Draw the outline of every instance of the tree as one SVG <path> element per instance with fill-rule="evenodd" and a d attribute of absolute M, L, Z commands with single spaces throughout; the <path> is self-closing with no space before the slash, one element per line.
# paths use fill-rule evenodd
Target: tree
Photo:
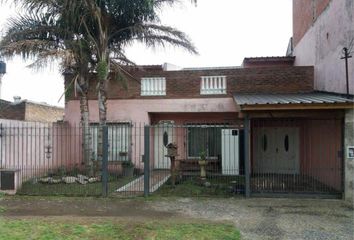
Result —
<path fill-rule="evenodd" d="M 109 70 L 118 73 L 118 76 L 126 75 L 123 66 L 133 64 L 124 53 L 124 47 L 135 41 L 139 41 L 149 46 L 165 46 L 165 44 L 170 44 L 174 46 L 181 47 L 192 53 L 197 53 L 196 49 L 186 35 L 182 32 L 171 27 L 161 25 L 158 17 L 157 10 L 161 8 L 164 4 L 173 4 L 177 0 L 74 0 L 16 0 L 13 2 L 22 4 L 23 8 L 38 15 L 44 15 L 50 23 L 55 23 L 61 27 L 55 29 L 49 28 L 44 31 L 40 30 L 35 38 L 25 39 L 22 45 L 17 46 L 18 51 L 26 56 L 28 49 L 30 53 L 39 56 L 54 49 L 58 50 L 58 44 L 62 45 L 63 50 L 70 50 L 74 54 L 79 53 L 84 55 L 78 55 L 78 60 L 76 63 L 78 76 L 85 78 L 88 69 L 93 69 L 97 72 L 98 90 L 99 122 L 103 127 L 106 123 L 107 108 L 106 103 L 107 95 L 106 91 L 107 83 L 111 77 Z M 98 156 L 102 158 L 102 131 L 99 131 L 98 138 Z M 82 56 L 89 57 L 89 68 L 86 68 L 86 63 L 82 65 L 80 60 Z M 44 42 L 36 40 L 50 36 L 50 45 L 44 47 Z M 33 28 L 29 26 L 26 31 L 20 31 L 23 38 L 27 30 L 30 34 Z M 6 48 L 9 54 L 18 53 L 10 48 Z M 59 36 L 52 36 L 56 31 L 60 32 Z M 60 35 L 63 30 L 65 33 L 63 39 Z M 15 41 L 8 41 L 9 47 Z M 31 45 L 27 47 L 28 41 L 26 40 L 31 40 Z M 70 45 L 73 40 L 76 44 Z M 25 17 L 24 22 L 28 22 Z"/>
<path fill-rule="evenodd" d="M 89 88 L 89 83 L 88 78 L 90 63 L 92 61 L 90 53 L 90 44 L 78 30 L 81 25 L 76 19 L 70 20 L 60 18 L 60 14 L 63 10 L 64 6 L 59 3 L 63 2 L 39 1 L 14 1 L 18 4 L 22 4 L 23 8 L 27 10 L 24 14 L 9 20 L 7 30 L 3 38 L 0 43 L 0 54 L 10 59 L 13 55 L 20 55 L 25 59 L 34 59 L 35 61 L 29 66 L 36 68 L 43 68 L 51 62 L 60 59 L 62 71 L 69 71 L 74 77 L 74 82 L 70 85 L 75 85 L 75 89 L 79 89 L 81 121 L 83 140 L 83 159 L 89 175 L 92 175 L 93 167 L 90 158 L 89 108 L 87 95 Z"/>
<path fill-rule="evenodd" d="M 112 1 L 108 0 L 80 0 L 78 1 L 68 1 L 68 9 L 72 10 L 67 14 L 74 16 L 78 14 L 77 9 L 81 11 L 81 20 L 86 34 L 94 45 L 97 62 L 96 68 L 98 75 L 99 89 L 98 93 L 100 124 L 104 125 L 106 121 L 106 85 L 109 78 L 109 70 L 111 65 L 115 63 L 114 60 L 126 62 L 130 62 L 123 53 L 123 47 L 133 41 L 142 41 L 148 46 L 164 45 L 167 43 L 184 48 L 193 53 L 197 52 L 185 34 L 173 28 L 158 24 L 159 20 L 156 11 L 159 8 L 165 3 L 173 4 L 175 0 L 137 0 L 133 1 L 121 0 Z"/>
<path fill-rule="evenodd" d="M 96 66 L 98 81 L 98 94 L 99 120 L 100 126 L 104 126 L 106 122 L 107 109 L 106 102 L 107 98 L 106 89 L 107 83 L 110 79 L 109 70 L 113 65 L 120 70 L 120 63 L 127 63 L 132 62 L 124 55 L 123 50 L 125 46 L 133 41 L 140 41 L 144 43 L 148 46 L 154 46 L 158 45 L 165 46 L 166 43 L 183 48 L 192 53 L 197 53 L 196 49 L 184 33 L 171 27 L 160 25 L 159 19 L 157 13 L 157 9 L 161 8 L 164 3 L 173 4 L 176 0 L 136 0 L 132 1 L 122 0 L 82 0 L 72 1 L 68 0 L 68 9 L 72 10 L 65 13 L 69 16 L 65 17 L 70 19 L 74 16 L 80 15 L 78 11 L 81 13 L 81 20 L 84 27 L 85 34 L 94 45 L 95 58 L 98 60 Z M 99 130 L 98 155 L 102 157 L 102 132 Z"/>

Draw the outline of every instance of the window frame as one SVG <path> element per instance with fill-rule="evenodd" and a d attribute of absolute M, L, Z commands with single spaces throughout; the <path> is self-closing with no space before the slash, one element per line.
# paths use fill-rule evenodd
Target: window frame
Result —
<path fill-rule="evenodd" d="M 215 76 L 217 75 L 213 76 L 201 76 L 200 85 L 200 94 L 203 95 L 226 95 L 227 93 L 227 76 L 223 75 Z M 211 84 L 213 88 L 210 88 Z M 217 86 L 215 89 L 215 85 Z"/>
<path fill-rule="evenodd" d="M 218 124 L 198 123 L 187 123 L 186 126 L 186 150 L 187 152 L 186 153 L 187 159 L 192 160 L 198 159 L 200 158 L 199 155 L 195 156 L 190 156 L 190 149 L 189 142 L 190 144 L 189 134 L 189 130 L 190 128 L 203 129 L 216 129 L 220 130 L 220 138 L 221 136 L 222 129 L 229 128 L 228 124 Z M 221 156 L 222 147 L 221 144 L 221 138 L 220 141 L 220 154 L 215 155 L 217 156 L 209 156 L 210 150 L 206 153 L 207 157 L 206 158 L 210 160 L 214 160 L 219 158 L 219 155 Z"/>
<path fill-rule="evenodd" d="M 142 77 L 141 79 L 140 96 L 166 96 L 167 92 L 167 90 L 166 77 Z M 144 89 L 146 88 L 151 88 L 149 89 Z"/>
<path fill-rule="evenodd" d="M 117 163 L 131 160 L 131 152 L 132 130 L 132 124 L 129 122 L 111 122 L 107 123 L 108 129 L 108 141 L 109 147 L 108 158 L 108 162 L 117 162 Z M 90 144 L 91 146 L 90 151 L 90 155 L 91 159 L 97 160 L 98 138 L 98 133 L 99 123 L 90 123 L 90 134 L 91 140 Z M 114 151 L 114 146 L 111 146 L 111 141 L 114 141 L 114 138 L 117 138 L 118 134 L 113 132 L 114 129 L 118 129 L 125 132 L 125 144 L 121 145 L 125 151 L 123 151 L 117 147 L 119 145 L 115 145 L 116 149 Z M 124 157 L 119 154 L 125 152 L 126 154 Z"/>

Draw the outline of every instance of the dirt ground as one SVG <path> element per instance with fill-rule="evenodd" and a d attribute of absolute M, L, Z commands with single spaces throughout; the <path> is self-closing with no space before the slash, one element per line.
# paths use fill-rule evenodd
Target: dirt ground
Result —
<path fill-rule="evenodd" d="M 152 221 L 156 220 L 163 221 L 199 221 L 232 222 L 241 232 L 243 239 L 345 239 L 354 240 L 354 212 L 352 207 L 340 200 L 294 199 L 230 198 L 226 199 L 216 198 L 162 198 L 149 200 L 139 199 L 123 199 L 77 198 L 33 197 L 6 197 L 0 201 L 1 216 L 7 218 L 54 218 L 73 221 L 90 221 L 103 219 L 133 221 Z"/>

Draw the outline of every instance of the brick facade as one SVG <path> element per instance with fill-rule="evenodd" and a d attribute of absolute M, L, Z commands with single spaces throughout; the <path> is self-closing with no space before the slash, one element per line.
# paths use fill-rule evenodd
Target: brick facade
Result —
<path fill-rule="evenodd" d="M 313 24 L 317 19 L 325 10 L 331 1 L 332 0 L 293 0 L 293 35 L 294 47 L 298 44 L 307 31 Z"/>
<path fill-rule="evenodd" d="M 27 101 L 25 100 L 15 104 L 4 100 L 0 100 L 0 119 L 8 119 L 25 121 L 40 122 L 54 122 L 58 121 L 63 120 L 64 109 L 59 107 L 51 106 L 45 104 L 41 104 Z"/>
<path fill-rule="evenodd" d="M 23 103 L 17 104 L 15 105 L 10 102 L 2 100 L 0 100 L 0 119 L 5 119 L 20 120 L 24 120 L 25 118 L 25 104 Z"/>
<path fill-rule="evenodd" d="M 166 99 L 209 98 L 230 97 L 235 93 L 288 93 L 309 92 L 313 92 L 313 67 L 282 67 L 248 68 L 217 69 L 199 70 L 163 71 L 162 68 L 153 68 L 142 70 L 135 69 L 129 72 L 134 78 L 127 79 L 126 84 L 112 78 L 107 87 L 108 91 L 107 95 L 108 99 L 151 99 L 162 98 Z M 227 80 L 227 94 L 215 95 L 200 95 L 201 80 L 201 76 L 226 76 Z M 140 79 L 143 77 L 166 77 L 166 96 L 140 96 Z M 89 99 L 93 100 L 97 99 L 96 89 L 92 87 L 89 93 Z M 73 100 L 78 100 L 78 95 L 76 98 L 72 92 L 67 96 L 66 101 Z M 66 84 L 71 83 L 70 76 L 66 75 Z M 90 85 L 95 86 L 98 84 L 92 79 Z"/>
<path fill-rule="evenodd" d="M 26 114 L 25 119 L 26 121 L 45 122 L 54 122 L 59 121 L 63 119 L 63 108 L 56 107 L 47 105 L 37 104 L 29 102 L 26 105 Z"/>

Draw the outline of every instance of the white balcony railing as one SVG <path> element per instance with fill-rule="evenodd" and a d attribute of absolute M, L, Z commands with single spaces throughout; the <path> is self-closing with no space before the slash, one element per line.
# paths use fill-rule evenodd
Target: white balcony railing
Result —
<path fill-rule="evenodd" d="M 201 92 L 199 92 L 203 95 L 214 94 L 226 94 L 227 85 L 226 84 L 226 76 L 205 76 L 201 77 Z"/>
<path fill-rule="evenodd" d="M 161 96 L 166 95 L 166 79 L 162 77 L 156 77 L 152 78 L 142 78 L 141 81 L 141 96 Z"/>

